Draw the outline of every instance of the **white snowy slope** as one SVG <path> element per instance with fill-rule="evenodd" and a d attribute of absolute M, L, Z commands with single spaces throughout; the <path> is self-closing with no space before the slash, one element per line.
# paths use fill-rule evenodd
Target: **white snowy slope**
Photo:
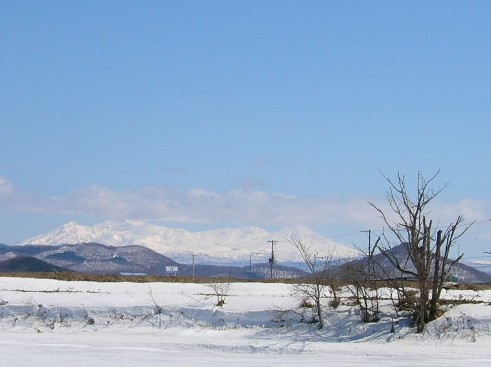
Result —
<path fill-rule="evenodd" d="M 276 232 L 270 232 L 258 227 L 230 228 L 196 232 L 192 232 L 181 229 L 170 228 L 137 221 L 108 221 L 92 226 L 84 226 L 74 222 L 70 222 L 50 232 L 23 241 L 17 245 L 33 244 L 40 245 L 49 245 L 70 244 L 94 242 L 114 246 L 141 245 L 182 262 L 190 262 L 191 254 L 195 254 L 196 259 L 199 263 L 228 260 L 249 262 L 254 255 L 254 261 L 267 260 L 271 252 L 271 240 L 277 241 L 275 245 L 275 256 L 280 261 L 294 261 L 299 260 L 298 253 L 287 239 L 293 234 L 310 246 L 318 250 L 320 255 L 332 254 L 338 258 L 344 258 L 356 256 L 357 250 L 334 242 L 305 227 L 286 228 Z"/>

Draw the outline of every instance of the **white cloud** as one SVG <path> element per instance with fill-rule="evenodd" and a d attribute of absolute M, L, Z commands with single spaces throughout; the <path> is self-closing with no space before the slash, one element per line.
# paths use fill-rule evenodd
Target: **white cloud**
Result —
<path fill-rule="evenodd" d="M 184 190 L 166 187 L 154 187 L 135 190 L 115 191 L 96 184 L 73 192 L 65 196 L 39 197 L 35 198 L 28 194 L 18 194 L 21 199 L 15 209 L 20 211 L 39 212 L 73 215 L 84 215 L 110 219 L 134 219 L 165 222 L 214 224 L 218 226 L 227 225 L 255 225 L 272 226 L 309 225 L 334 222 L 339 220 L 354 221 L 365 221 L 364 217 L 369 211 L 364 201 L 360 199 L 342 199 L 315 197 L 297 197 L 278 193 L 270 194 L 262 191 L 236 190 L 221 193 L 199 188 Z"/>
<path fill-rule="evenodd" d="M 198 188 L 183 190 L 165 187 L 116 192 L 100 186 L 94 186 L 77 191 L 61 200 L 49 199 L 47 207 L 53 210 L 100 217 L 181 223 L 191 223 L 214 224 L 218 226 L 233 225 L 285 226 L 300 225 L 313 226 L 328 223 L 345 222 L 363 226 L 374 223 L 377 219 L 373 209 L 369 207 L 365 199 L 355 198 L 297 197 L 278 193 L 270 194 L 262 191 L 236 190 L 220 193 Z"/>
<path fill-rule="evenodd" d="M 462 215 L 464 219 L 470 222 L 474 221 L 478 221 L 478 222 L 490 219 L 490 207 L 484 203 L 476 200 L 463 199 L 456 202 L 448 203 L 439 203 L 436 210 L 434 214 L 445 222 L 449 222 L 454 221 L 458 215 Z"/>
<path fill-rule="evenodd" d="M 214 199 L 218 198 L 218 195 L 216 193 L 200 188 L 195 188 L 190 190 L 189 195 L 193 198 L 199 199 L 202 198 L 207 198 Z"/>
<path fill-rule="evenodd" d="M 135 190 L 115 191 L 99 185 L 95 185 L 77 190 L 65 196 L 47 197 L 35 197 L 28 193 L 23 193 L 16 190 L 10 182 L 0 178 L 0 195 L 15 195 L 15 200 L 9 200 L 11 209 L 39 213 L 45 212 L 58 214 L 91 216 L 108 219 L 132 219 L 159 222 L 190 224 L 194 223 L 211 224 L 215 226 L 242 225 L 277 226 L 288 226 L 303 225 L 312 227 L 333 224 L 342 224 L 360 228 L 382 228 L 383 224 L 377 212 L 367 202 L 373 201 L 384 209 L 387 205 L 384 198 L 340 197 L 305 197 L 276 193 L 271 194 L 258 190 L 234 190 L 220 193 L 200 188 L 185 190 L 166 187 L 152 187 Z M 478 201 L 463 200 L 455 203 L 439 204 L 432 215 L 444 224 L 455 219 L 457 215 L 462 214 L 470 221 L 477 219 L 490 217 L 490 207 Z"/>

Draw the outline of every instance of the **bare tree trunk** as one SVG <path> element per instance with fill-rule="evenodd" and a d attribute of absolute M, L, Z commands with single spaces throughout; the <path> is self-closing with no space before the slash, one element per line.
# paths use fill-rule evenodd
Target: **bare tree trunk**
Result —
<path fill-rule="evenodd" d="M 442 241 L 442 229 L 437 232 L 435 251 L 433 279 L 432 290 L 432 295 L 430 303 L 429 318 L 432 319 L 436 318 L 439 296 L 439 291 L 438 293 L 439 286 L 440 270 L 441 262 L 440 264 Z"/>
<path fill-rule="evenodd" d="M 428 285 L 426 281 L 419 283 L 420 297 L 420 302 L 418 306 L 418 311 L 415 320 L 417 331 L 419 333 L 423 332 L 427 317 L 428 291 Z"/>
<path fill-rule="evenodd" d="M 321 329 L 324 327 L 323 315 L 322 310 L 322 305 L 321 303 L 322 291 L 321 287 L 318 283 L 316 286 L 317 297 L 316 298 L 316 305 L 318 321 L 318 328 Z"/>

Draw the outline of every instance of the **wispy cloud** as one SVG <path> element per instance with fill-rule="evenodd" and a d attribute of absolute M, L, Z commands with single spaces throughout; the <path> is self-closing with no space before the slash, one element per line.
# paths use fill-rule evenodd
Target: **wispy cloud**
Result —
<path fill-rule="evenodd" d="M 490 203 L 485 203 L 480 201 L 467 199 L 463 199 L 458 201 L 449 203 L 447 202 L 441 202 L 436 207 L 434 215 L 442 219 L 443 221 L 448 222 L 456 219 L 456 215 L 461 215 L 468 221 L 475 221 L 480 222 L 489 220 L 491 211 Z"/>
<path fill-rule="evenodd" d="M 0 197 L 3 202 L 8 201 L 13 210 L 89 216 L 111 219 L 131 219 L 188 224 L 210 224 L 218 226 L 233 225 L 286 226 L 298 225 L 315 226 L 336 223 L 343 223 L 361 227 L 381 225 L 380 218 L 373 208 L 368 205 L 367 201 L 375 201 L 377 205 L 385 206 L 384 198 L 342 197 L 319 197 L 297 196 L 280 193 L 272 193 L 247 188 L 222 192 L 216 192 L 200 188 L 186 190 L 167 187 L 152 187 L 135 190 L 116 191 L 99 185 L 95 185 L 77 190 L 65 196 L 36 197 L 29 193 L 23 193 L 15 189 L 14 185 L 5 179 L 0 179 Z M 441 204 L 435 212 L 442 220 L 455 219 L 456 215 L 462 214 L 470 220 L 489 217 L 490 207 L 478 201 L 463 200 L 457 203 Z"/>
<path fill-rule="evenodd" d="M 0 197 L 6 197 L 10 196 L 13 192 L 14 191 L 13 186 L 11 182 L 2 177 L 0 177 Z"/>

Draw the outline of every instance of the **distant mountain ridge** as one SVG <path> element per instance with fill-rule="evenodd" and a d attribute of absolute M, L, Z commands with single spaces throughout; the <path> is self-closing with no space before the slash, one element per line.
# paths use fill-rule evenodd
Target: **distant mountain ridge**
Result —
<path fill-rule="evenodd" d="M 375 279 L 389 279 L 398 278 L 403 276 L 407 277 L 407 274 L 403 274 L 390 262 L 388 258 L 381 253 L 377 253 L 373 258 L 370 267 L 368 258 L 366 256 L 360 259 L 353 260 L 341 266 L 341 270 L 344 270 L 345 274 L 352 275 L 352 269 L 363 269 L 367 273 L 369 268 L 371 273 Z M 491 274 L 479 270 L 473 267 L 460 262 L 453 265 L 449 274 L 449 279 L 461 283 L 480 283 L 491 284 Z M 391 256 L 398 258 L 401 264 L 404 264 L 408 258 L 408 254 L 406 245 L 402 244 L 391 248 Z M 405 269 L 415 271 L 414 266 L 409 261 Z M 448 263 L 453 263 L 453 259 L 448 259 Z M 334 270 L 339 272 L 339 269 Z"/>
<path fill-rule="evenodd" d="M 96 243 L 82 243 L 73 245 L 65 244 L 56 246 L 48 245 L 9 246 L 0 248 L 0 269 L 3 262 L 12 262 L 16 259 L 35 259 L 59 268 L 63 268 L 71 271 L 83 273 L 110 274 L 126 273 L 165 274 L 165 266 L 179 266 L 176 262 L 165 256 L 157 253 L 145 247 L 137 246 L 114 247 Z"/>
<path fill-rule="evenodd" d="M 68 271 L 93 274 L 154 275 L 210 277 L 228 277 L 240 279 L 261 279 L 270 278 L 270 269 L 269 264 L 257 263 L 245 267 L 195 264 L 195 265 L 179 264 L 173 260 L 146 247 L 133 245 L 116 247 L 97 243 L 80 243 L 78 244 L 48 245 L 0 246 L 0 272 L 53 272 Z M 301 276 L 305 273 L 302 270 L 275 264 L 273 273 L 275 278 L 289 278 Z"/>
<path fill-rule="evenodd" d="M 53 246 L 62 244 L 97 243 L 118 247 L 135 245 L 146 247 L 182 263 L 190 263 L 193 255 L 199 263 L 217 264 L 228 262 L 239 262 L 243 265 L 249 263 L 253 253 L 256 260 L 267 260 L 271 251 L 270 240 L 277 240 L 275 257 L 280 261 L 291 261 L 300 260 L 296 249 L 288 243 L 287 238 L 293 234 L 301 238 L 312 247 L 319 249 L 320 253 L 334 253 L 336 257 L 345 258 L 356 256 L 359 252 L 352 248 L 338 244 L 305 227 L 286 228 L 276 232 L 270 232 L 258 227 L 230 228 L 197 232 L 190 232 L 183 229 L 169 228 L 137 221 L 108 221 L 92 226 L 84 226 L 74 222 L 70 222 L 50 232 L 23 241 L 16 245 L 24 245 L 28 244 Z"/>
<path fill-rule="evenodd" d="M 63 272 L 68 270 L 38 259 L 34 257 L 24 256 L 15 256 L 2 261 L 0 261 L 0 273 L 21 272 L 26 272 L 30 273 L 35 272 Z"/>
<path fill-rule="evenodd" d="M 489 260 L 464 260 L 460 262 L 462 263 L 469 266 L 486 273 L 491 275 L 491 261 Z"/>

